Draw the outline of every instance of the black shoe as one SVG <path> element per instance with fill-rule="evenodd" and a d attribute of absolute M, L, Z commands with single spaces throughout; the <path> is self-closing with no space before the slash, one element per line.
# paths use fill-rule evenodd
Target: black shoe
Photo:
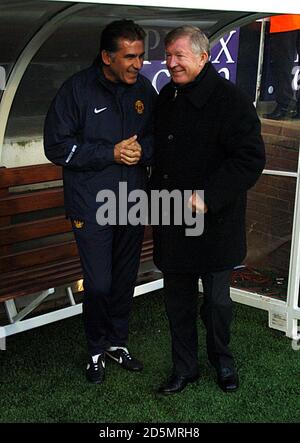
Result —
<path fill-rule="evenodd" d="M 239 386 L 239 380 L 237 371 L 234 369 L 225 367 L 220 369 L 217 373 L 217 382 L 220 388 L 225 392 L 233 392 L 237 390 Z"/>
<path fill-rule="evenodd" d="M 127 348 L 123 347 L 112 347 L 112 351 L 110 347 L 106 352 L 106 355 L 119 364 L 124 368 L 128 370 L 137 372 L 143 370 L 143 364 L 131 355 L 130 354 Z"/>
<path fill-rule="evenodd" d="M 297 110 L 295 109 L 291 109 L 282 107 L 279 105 L 277 105 L 273 112 L 272 112 L 268 114 L 263 114 L 263 118 L 275 120 L 283 120 L 292 119 L 296 117 L 297 115 Z"/>
<path fill-rule="evenodd" d="M 158 389 L 158 393 L 166 395 L 173 394 L 181 392 L 187 385 L 189 383 L 195 382 L 199 378 L 199 374 L 196 375 L 192 377 L 181 376 L 179 375 L 173 374 L 167 382 Z"/>
<path fill-rule="evenodd" d="M 91 356 L 88 364 L 86 370 L 86 376 L 88 381 L 95 384 L 99 384 L 103 382 L 105 378 L 105 355 L 106 354 L 103 353 L 99 354 L 98 358 L 93 360 L 92 356 Z"/>

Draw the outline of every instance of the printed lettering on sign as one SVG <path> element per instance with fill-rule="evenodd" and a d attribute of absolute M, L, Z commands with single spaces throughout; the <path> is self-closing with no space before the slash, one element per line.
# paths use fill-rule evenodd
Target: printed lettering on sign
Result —
<path fill-rule="evenodd" d="M 236 79 L 237 65 L 239 42 L 239 29 L 232 30 L 232 31 L 219 40 L 211 49 L 211 55 L 210 60 L 220 75 L 235 83 Z M 166 67 L 166 62 L 162 60 L 152 60 L 150 61 L 145 61 L 143 66 L 142 73 L 144 75 L 151 81 L 154 88 L 155 88 L 158 93 L 164 85 L 170 81 L 170 75 L 168 70 Z M 157 34 L 156 36 L 156 48 L 157 44 Z"/>

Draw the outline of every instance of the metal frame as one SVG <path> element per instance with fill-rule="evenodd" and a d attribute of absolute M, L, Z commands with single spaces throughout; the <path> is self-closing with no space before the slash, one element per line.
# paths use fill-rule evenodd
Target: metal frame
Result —
<path fill-rule="evenodd" d="M 225 11 L 240 11 L 249 12 L 249 9 L 253 11 L 260 12 L 269 13 L 270 16 L 273 13 L 292 13 L 296 14 L 300 13 L 300 5 L 294 0 L 285 0 L 285 2 L 274 2 L 274 0 L 252 0 L 250 5 L 246 2 L 242 2 L 239 0 L 212 0 L 208 2 L 207 0 L 109 0 L 78 0 L 82 3 L 104 4 L 140 6 L 144 7 L 148 6 L 152 7 L 183 8 L 190 9 Z M 53 1 L 67 1 L 71 2 L 74 0 L 50 0 Z"/>
<path fill-rule="evenodd" d="M 10 321 L 10 323 L 15 323 L 21 321 L 25 316 L 29 314 L 36 308 L 50 295 L 54 293 L 54 287 L 49 289 L 41 292 L 33 301 L 26 305 L 27 306 L 18 312 L 16 308 L 15 302 L 13 299 L 4 302 L 6 310 L 8 314 Z"/>
<path fill-rule="evenodd" d="M 298 305 L 300 270 L 300 179 L 300 160 L 297 173 L 265 170 L 264 174 L 293 177 L 297 179 L 295 201 L 288 288 L 287 301 L 285 302 L 268 297 L 231 287 L 231 296 L 234 301 L 269 311 L 269 326 L 282 331 L 290 338 L 298 340 L 300 336 L 298 329 L 298 323 L 300 319 L 300 309 Z M 146 6 L 147 2 L 140 1 L 106 1 L 96 0 L 94 1 L 78 2 L 58 13 L 43 26 L 30 40 L 16 61 L 8 80 L 7 86 L 0 103 L 0 160 L 7 121 L 12 103 L 18 87 L 26 69 L 34 56 L 43 44 L 67 18 L 84 8 L 89 7 L 92 3 L 119 4 Z M 0 339 L 13 334 L 76 315 L 82 313 L 82 305 L 75 303 L 71 288 L 67 288 L 67 293 L 71 306 L 28 319 L 23 318 L 36 307 L 36 303 L 31 304 L 18 314 L 15 305 L 10 301 L 6 303 L 6 308 L 11 324 L 0 327 Z M 224 33 L 235 26 L 245 24 L 250 21 L 267 16 L 263 12 L 267 11 L 293 13 L 300 13 L 300 6 L 286 2 L 280 10 L 274 6 L 272 0 L 272 7 L 251 7 L 257 11 L 262 11 L 262 13 L 254 13 L 230 24 L 215 33 L 211 38 L 212 42 L 216 41 Z M 237 8 L 232 8 L 232 2 L 228 1 L 226 7 L 222 6 L 216 7 L 217 2 L 206 7 L 202 1 L 159 1 L 159 5 L 155 0 L 147 3 L 152 6 L 168 6 L 201 9 L 212 9 L 244 11 L 243 6 L 239 4 Z M 134 295 L 139 295 L 159 289 L 163 287 L 163 280 L 159 279 L 136 287 Z M 40 302 L 50 293 L 45 291 L 38 297 Z M 202 289 L 200 281 L 199 288 Z"/>
<path fill-rule="evenodd" d="M 65 289 L 71 305 L 70 307 L 61 308 L 49 313 L 37 315 L 29 319 L 24 319 L 25 315 L 27 315 L 35 309 L 49 295 L 54 293 L 54 289 L 52 288 L 41 293 L 33 302 L 18 313 L 14 301 L 10 300 L 4 302 L 8 316 L 10 320 L 11 324 L 0 326 L 0 340 L 11 335 L 18 333 L 54 322 L 77 315 L 82 313 L 82 303 L 76 304 L 71 287 L 67 286 Z M 163 287 L 163 280 L 159 279 L 154 281 L 135 286 L 134 297 L 160 289 Z"/>
<path fill-rule="evenodd" d="M 265 46 L 265 36 L 266 24 L 266 20 L 262 20 L 261 23 L 260 41 L 259 48 L 258 66 L 257 73 L 257 78 L 255 94 L 255 97 L 254 104 L 256 108 L 257 104 L 257 103 L 259 99 L 261 90 L 261 85 L 263 69 L 264 52 Z"/>
<path fill-rule="evenodd" d="M 66 19 L 80 10 L 89 7 L 86 5 L 77 4 L 71 6 L 64 10 L 59 12 L 40 28 L 36 33 L 29 41 L 15 62 L 13 67 L 7 80 L 7 84 L 0 102 L 0 167 L 2 163 L 2 151 L 6 127 L 11 107 L 19 85 L 28 66 L 31 61 L 43 44 L 56 30 Z"/>

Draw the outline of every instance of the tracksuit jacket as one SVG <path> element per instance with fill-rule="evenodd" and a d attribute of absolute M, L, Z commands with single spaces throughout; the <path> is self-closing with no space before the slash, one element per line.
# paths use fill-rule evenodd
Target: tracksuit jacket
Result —
<path fill-rule="evenodd" d="M 120 83 L 114 84 L 105 78 L 100 64 L 95 61 L 92 66 L 75 74 L 63 84 L 53 101 L 46 117 L 44 131 L 44 145 L 46 157 L 52 162 L 63 167 L 65 207 L 67 217 L 76 218 L 96 223 L 96 212 L 99 206 L 95 199 L 99 190 L 108 189 L 118 193 L 119 182 L 127 182 L 128 192 L 135 189 L 145 189 L 147 181 L 147 166 L 151 165 L 153 153 L 153 127 L 152 116 L 156 93 L 149 80 L 140 74 L 136 83 L 132 85 L 128 85 Z M 130 166 L 117 164 L 114 160 L 114 145 L 136 134 L 142 149 L 142 158 L 137 165 Z"/>

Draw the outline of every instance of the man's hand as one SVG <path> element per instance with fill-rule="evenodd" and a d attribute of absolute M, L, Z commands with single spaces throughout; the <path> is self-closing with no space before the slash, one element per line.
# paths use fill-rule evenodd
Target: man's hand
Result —
<path fill-rule="evenodd" d="M 138 163 L 140 159 L 142 154 L 142 150 L 140 145 L 137 141 L 137 134 L 127 139 L 122 141 L 115 145 L 114 150 L 114 158 L 117 163 L 122 164 L 130 165 L 134 165 Z"/>
<path fill-rule="evenodd" d="M 208 210 L 207 206 L 205 203 L 199 196 L 195 191 L 190 198 L 188 202 L 188 207 L 194 212 L 200 213 L 204 213 L 205 214 Z"/>

